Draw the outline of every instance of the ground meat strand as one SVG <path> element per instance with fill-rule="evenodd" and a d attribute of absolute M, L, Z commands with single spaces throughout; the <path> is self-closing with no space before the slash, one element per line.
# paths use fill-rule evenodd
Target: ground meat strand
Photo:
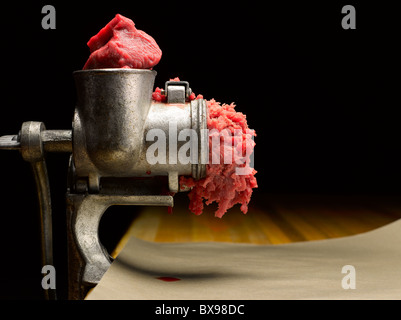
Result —
<path fill-rule="evenodd" d="M 214 202 L 218 203 L 218 209 L 214 216 L 221 218 L 232 207 L 236 204 L 240 204 L 242 213 L 246 214 L 253 190 L 252 189 L 257 187 L 257 182 L 255 177 L 256 171 L 249 166 L 250 162 L 250 156 L 256 144 L 252 138 L 256 136 L 255 131 L 248 128 L 245 114 L 235 111 L 235 104 L 221 104 L 213 99 L 205 102 L 207 102 L 208 113 L 207 126 L 209 130 L 209 164 L 207 164 L 207 174 L 206 178 L 196 181 L 192 177 L 180 176 L 180 186 L 183 188 L 188 187 L 192 188 L 188 195 L 190 200 L 189 209 L 197 215 L 203 214 L 204 204 L 208 205 Z M 213 137 L 217 135 L 225 130 L 231 133 L 233 138 L 220 142 L 220 148 L 213 143 Z M 157 87 L 152 96 L 153 100 L 160 102 L 165 102 L 165 98 L 161 93 L 161 89 Z M 220 160 L 218 164 L 212 164 L 213 154 L 217 155 Z M 224 156 L 232 159 L 232 164 L 224 164 Z M 199 99 L 204 96 L 192 94 L 190 100 Z M 246 174 L 239 175 L 236 170 L 241 167 Z M 240 130 L 241 135 L 235 138 L 234 135 L 234 130 Z M 237 164 L 239 159 L 245 159 L 245 164 Z M 218 131 L 213 133 L 213 128 Z M 180 81 L 176 78 L 171 80 Z"/>

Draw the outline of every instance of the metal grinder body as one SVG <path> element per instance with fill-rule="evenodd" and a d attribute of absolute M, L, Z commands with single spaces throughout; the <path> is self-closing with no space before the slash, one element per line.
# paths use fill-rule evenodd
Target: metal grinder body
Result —
<path fill-rule="evenodd" d="M 178 192 L 189 190 L 179 188 L 179 176 L 191 176 L 195 179 L 200 179 L 206 176 L 206 164 L 208 160 L 207 112 L 206 103 L 203 99 L 189 100 L 191 90 L 187 82 L 175 82 L 167 81 L 163 92 L 167 100 L 166 104 L 152 101 L 152 95 L 156 72 L 151 70 L 127 69 L 98 69 L 73 72 L 77 93 L 77 102 L 72 124 L 72 130 L 47 130 L 42 122 L 23 122 L 19 135 L 0 136 L 0 149 L 11 150 L 20 150 L 22 157 L 31 164 L 35 179 L 39 198 L 42 242 L 42 265 L 53 265 L 52 214 L 49 181 L 47 173 L 45 156 L 46 152 L 64 152 L 71 153 L 68 171 L 66 201 L 68 249 L 68 271 L 69 299 L 83 299 L 90 288 L 96 285 L 110 266 L 112 259 L 99 241 L 98 229 L 101 218 L 108 207 L 115 205 L 165 206 L 174 207 L 173 195 Z M 152 130 L 158 130 L 166 139 L 166 149 L 158 149 L 158 158 L 168 161 L 150 162 L 146 152 L 153 143 Z M 191 161 L 177 162 L 179 150 L 189 141 L 177 138 L 177 133 L 186 131 L 190 133 Z M 56 299 L 56 291 L 48 288 L 45 293 L 47 299 Z"/>

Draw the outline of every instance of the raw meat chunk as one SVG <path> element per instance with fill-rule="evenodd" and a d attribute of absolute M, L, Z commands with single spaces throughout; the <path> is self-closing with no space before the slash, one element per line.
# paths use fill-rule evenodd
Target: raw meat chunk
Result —
<path fill-rule="evenodd" d="M 105 27 L 100 30 L 98 34 L 92 37 L 87 44 L 89 46 L 91 54 L 83 68 L 84 69 L 119 68 L 151 69 L 158 64 L 161 58 L 162 52 L 154 39 L 143 31 L 137 30 L 133 21 L 119 14 L 117 14 Z"/>

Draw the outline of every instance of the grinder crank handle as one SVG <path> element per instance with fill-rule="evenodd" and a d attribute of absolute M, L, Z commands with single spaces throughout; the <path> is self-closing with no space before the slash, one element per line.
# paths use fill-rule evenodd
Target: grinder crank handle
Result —
<path fill-rule="evenodd" d="M 0 150 L 19 150 L 20 148 L 19 136 L 17 135 L 7 135 L 5 136 L 0 136 Z"/>
<path fill-rule="evenodd" d="M 49 152 L 72 152 L 72 130 L 45 130 L 41 132 L 41 140 L 43 144 L 44 151 Z M 21 150 L 21 132 L 16 135 L 10 135 L 0 136 L 0 150 Z"/>
<path fill-rule="evenodd" d="M 0 137 L 0 150 L 20 150 L 23 159 L 30 163 L 33 170 L 38 196 L 40 212 L 41 239 L 42 265 L 53 265 L 53 251 L 52 228 L 52 210 L 51 203 L 50 188 L 45 157 L 45 151 L 56 152 L 72 152 L 72 134 L 71 130 L 45 130 L 44 124 L 40 122 L 24 122 L 18 135 L 9 135 Z M 44 291 L 46 300 L 56 300 L 56 289 L 48 289 Z"/>

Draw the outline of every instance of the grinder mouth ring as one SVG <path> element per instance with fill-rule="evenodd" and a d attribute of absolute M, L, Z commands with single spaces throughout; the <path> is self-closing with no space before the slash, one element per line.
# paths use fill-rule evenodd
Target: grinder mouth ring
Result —
<path fill-rule="evenodd" d="M 90 73 L 131 73 L 135 74 L 144 73 L 153 73 L 157 74 L 158 73 L 154 70 L 146 69 L 140 69 L 122 68 L 105 68 L 101 69 L 96 69 L 78 70 L 74 71 L 73 74 Z"/>

